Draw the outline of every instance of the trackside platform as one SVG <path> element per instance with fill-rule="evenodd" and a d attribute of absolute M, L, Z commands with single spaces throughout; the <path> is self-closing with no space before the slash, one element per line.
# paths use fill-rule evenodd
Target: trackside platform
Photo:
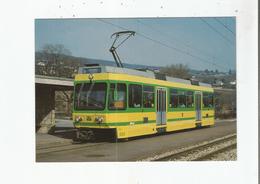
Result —
<path fill-rule="evenodd" d="M 73 139 L 75 135 L 75 131 L 73 130 L 68 131 L 58 132 L 51 135 L 50 134 L 46 134 L 36 133 L 36 149 L 39 149 L 51 147 L 59 145 L 64 145 L 71 144 Z"/>

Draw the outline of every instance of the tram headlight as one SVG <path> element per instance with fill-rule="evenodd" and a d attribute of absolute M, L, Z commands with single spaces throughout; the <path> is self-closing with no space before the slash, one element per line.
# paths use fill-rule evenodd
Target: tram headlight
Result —
<path fill-rule="evenodd" d="M 97 123 L 102 123 L 104 120 L 104 118 L 102 117 L 96 117 L 95 120 Z"/>
<path fill-rule="evenodd" d="M 88 77 L 91 82 L 94 78 L 94 76 L 91 72 L 88 76 Z"/>
<path fill-rule="evenodd" d="M 82 118 L 79 116 L 78 115 L 75 119 L 77 123 L 78 122 L 82 121 Z"/>

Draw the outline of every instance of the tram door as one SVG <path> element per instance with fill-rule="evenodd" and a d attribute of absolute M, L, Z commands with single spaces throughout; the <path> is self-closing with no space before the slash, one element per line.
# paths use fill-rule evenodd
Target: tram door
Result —
<path fill-rule="evenodd" d="M 195 92 L 195 105 L 196 117 L 196 121 L 201 121 L 201 92 Z"/>
<path fill-rule="evenodd" d="M 157 126 L 160 125 L 165 125 L 166 123 L 166 89 L 162 88 L 158 88 L 157 91 L 157 100 L 156 121 Z"/>

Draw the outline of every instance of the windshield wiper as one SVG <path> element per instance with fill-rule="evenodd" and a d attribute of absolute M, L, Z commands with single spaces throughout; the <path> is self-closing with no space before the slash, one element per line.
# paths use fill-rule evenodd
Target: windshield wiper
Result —
<path fill-rule="evenodd" d="M 91 100 L 94 102 L 90 103 L 97 107 L 103 107 L 103 103 L 99 101 L 94 98 L 92 98 L 88 97 L 90 101 Z M 89 104 L 88 102 L 87 104 Z"/>
<path fill-rule="evenodd" d="M 81 83 L 80 89 L 78 94 L 77 103 L 78 108 L 80 104 L 78 103 L 80 103 L 80 99 L 83 88 L 85 83 Z"/>
<path fill-rule="evenodd" d="M 91 85 L 89 89 L 88 91 L 87 89 L 86 100 L 87 105 L 88 103 L 89 95 L 90 95 L 94 86 L 94 83 L 91 83 Z"/>

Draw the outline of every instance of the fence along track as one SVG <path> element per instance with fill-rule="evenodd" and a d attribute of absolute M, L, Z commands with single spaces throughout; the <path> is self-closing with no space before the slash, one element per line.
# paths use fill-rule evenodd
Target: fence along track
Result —
<path fill-rule="evenodd" d="M 165 161 L 174 160 L 178 160 L 178 158 L 185 157 L 185 155 L 188 155 L 199 150 L 202 150 L 210 147 L 216 145 L 229 141 L 236 138 L 236 134 L 232 134 L 230 135 L 210 141 L 209 142 L 200 144 L 180 151 L 167 154 L 162 156 L 158 156 L 157 158 L 152 158 L 148 160 L 151 161 Z M 219 149 L 213 152 L 210 152 L 211 155 L 208 157 L 205 155 L 201 156 L 201 158 L 197 157 L 199 158 L 191 159 L 192 160 L 203 160 L 216 154 L 224 151 L 225 150 L 224 147 L 222 151 L 222 149 Z M 234 147 L 236 147 L 236 143 L 235 145 L 231 145 Z"/>

